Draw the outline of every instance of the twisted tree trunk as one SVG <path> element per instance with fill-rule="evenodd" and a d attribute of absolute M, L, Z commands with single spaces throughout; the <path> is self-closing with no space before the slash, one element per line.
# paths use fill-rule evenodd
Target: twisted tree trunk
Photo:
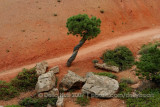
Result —
<path fill-rule="evenodd" d="M 70 67 L 72 62 L 73 62 L 77 55 L 79 48 L 85 43 L 86 39 L 82 38 L 77 46 L 75 46 L 73 52 L 72 56 L 68 59 L 67 64 L 66 62 L 67 67 Z"/>

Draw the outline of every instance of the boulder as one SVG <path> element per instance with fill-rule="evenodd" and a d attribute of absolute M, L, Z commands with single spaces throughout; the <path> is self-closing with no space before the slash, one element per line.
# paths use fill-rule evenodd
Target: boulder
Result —
<path fill-rule="evenodd" d="M 64 91 L 67 91 L 72 88 L 81 88 L 85 82 L 87 80 L 83 78 L 73 72 L 69 70 L 68 72 L 64 77 L 60 83 L 59 88 Z"/>
<path fill-rule="evenodd" d="M 59 68 L 60 67 L 56 66 L 52 68 L 48 71 L 52 71 L 56 74 L 57 73 L 59 73 Z"/>
<path fill-rule="evenodd" d="M 64 107 L 64 98 L 62 97 L 58 97 L 58 99 L 56 103 L 56 106 L 59 107 Z"/>
<path fill-rule="evenodd" d="M 114 79 L 110 78 L 106 76 L 102 76 L 96 75 L 90 73 L 86 75 L 87 80 L 83 87 L 82 88 L 82 93 L 85 94 L 93 96 L 91 97 L 105 98 L 109 98 L 113 97 L 114 94 L 118 91 L 119 85 L 118 81 Z"/>
<path fill-rule="evenodd" d="M 58 97 L 59 95 L 59 90 L 56 88 L 54 88 L 48 92 L 44 92 L 44 97 Z"/>
<path fill-rule="evenodd" d="M 88 78 L 92 76 L 94 76 L 93 72 L 89 72 L 86 74 L 86 78 Z"/>
<path fill-rule="evenodd" d="M 131 89 L 132 88 L 136 90 L 140 90 L 141 91 L 148 88 L 152 88 L 156 87 L 156 84 L 151 81 L 147 80 L 141 80 L 143 81 L 139 81 L 138 83 L 131 85 Z"/>
<path fill-rule="evenodd" d="M 51 72 L 48 72 L 39 76 L 38 79 L 38 81 L 35 88 L 36 92 L 38 93 L 51 90 L 54 86 L 55 88 L 56 83 L 56 79 L 55 75 L 53 71 L 49 71 Z"/>
<path fill-rule="evenodd" d="M 48 63 L 44 61 L 43 62 L 37 63 L 35 67 L 36 67 L 36 72 L 39 77 L 40 75 L 45 73 L 48 67 Z"/>
<path fill-rule="evenodd" d="M 111 71 L 115 72 L 119 72 L 120 71 L 119 68 L 120 67 L 108 65 L 105 63 L 101 64 L 97 63 L 96 62 L 94 66 L 98 68 Z"/>

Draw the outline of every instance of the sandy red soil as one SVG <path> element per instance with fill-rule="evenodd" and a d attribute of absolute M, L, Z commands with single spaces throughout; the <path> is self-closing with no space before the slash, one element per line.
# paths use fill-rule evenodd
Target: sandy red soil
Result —
<path fill-rule="evenodd" d="M 59 3 L 55 0 L 19 0 L 14 0 L 12 1 L 8 0 L 0 1 L 0 60 L 0 71 L 4 71 L 13 68 L 50 58 L 55 58 L 67 53 L 71 52 L 74 46 L 78 43 L 80 38 L 78 38 L 71 36 L 67 36 L 67 29 L 65 25 L 67 18 L 73 15 L 86 13 L 90 16 L 92 15 L 96 16 L 102 20 L 101 33 L 97 38 L 86 43 L 83 47 L 84 48 L 102 40 L 107 39 L 115 38 L 121 36 L 125 33 L 131 32 L 148 28 L 159 25 L 160 19 L 160 14 L 158 14 L 160 10 L 160 1 L 158 0 L 150 1 L 152 0 L 121 0 L 103 0 L 71 0 L 63 0 Z M 103 14 L 100 13 L 100 10 L 104 10 Z M 59 16 L 53 16 L 54 12 Z M 112 32 L 114 29 L 114 33 Z"/>
<path fill-rule="evenodd" d="M 135 56 L 141 45 L 150 41 L 154 38 L 158 36 L 159 38 L 160 31 L 158 26 L 160 25 L 160 14 L 158 14 L 160 10 L 160 1 L 158 0 L 101 0 L 63 0 L 59 3 L 55 0 L 15 0 L 13 1 L 8 0 L 0 1 L 0 73 L 0 80 L 4 80 L 9 81 L 17 75 L 24 67 L 28 68 L 33 67 L 35 63 L 46 59 L 49 63 L 50 67 L 57 65 L 60 67 L 60 73 L 56 76 L 59 76 L 59 82 L 69 69 L 78 74 L 83 76 L 88 72 L 102 72 L 102 70 L 98 70 L 93 67 L 92 60 L 95 59 L 99 59 L 104 50 L 113 48 L 118 45 L 125 45 L 130 48 Z M 92 15 L 96 16 L 102 20 L 101 33 L 98 37 L 91 41 L 87 41 L 84 45 L 80 50 L 78 55 L 72 66 L 68 69 L 65 65 L 67 59 L 71 54 L 73 47 L 78 43 L 80 39 L 72 36 L 67 36 L 67 29 L 65 25 L 67 18 L 73 15 L 80 14 L 86 13 L 90 16 Z M 105 107 L 115 104 L 114 107 L 125 106 L 124 102 L 118 99 L 104 100 L 92 99 L 90 106 L 97 106 L 97 107 L 106 105 Z M 119 78 L 125 77 L 129 77 L 136 81 L 138 81 L 133 72 L 131 73 L 129 70 L 116 74 Z M 13 99 L 13 100 L 5 102 L 0 101 L 0 104 L 4 105 L 9 104 L 17 104 L 18 98 Z M 71 99 L 70 102 L 66 104 L 68 107 L 72 106 L 76 107 L 75 103 Z M 104 14 L 100 13 L 100 10 L 104 10 Z M 59 16 L 53 16 L 54 12 Z M 26 92 L 26 96 L 30 95 L 30 92 L 28 95 Z"/>
<path fill-rule="evenodd" d="M 135 56 L 137 55 L 137 51 L 140 49 L 141 45 L 145 44 L 145 43 L 153 41 L 154 39 L 158 40 L 159 37 L 160 39 L 160 27 L 156 27 L 154 28 L 145 30 L 133 33 L 133 32 L 126 35 L 108 40 L 105 40 L 90 46 L 80 49 L 80 50 L 76 59 L 73 63 L 71 67 L 67 68 L 65 64 L 68 58 L 70 57 L 71 53 L 63 55 L 59 57 L 46 60 L 49 63 L 50 67 L 58 65 L 60 68 L 61 69 L 62 69 L 60 74 L 58 75 L 62 77 L 61 78 L 66 74 L 68 69 L 73 70 L 75 70 L 72 68 L 78 67 L 79 70 L 81 70 L 77 72 L 78 74 L 83 76 L 88 72 L 92 70 L 94 70 L 92 62 L 93 59 L 99 59 L 99 58 L 106 49 L 112 49 L 117 46 L 120 45 L 125 45 L 132 50 L 132 51 Z M 10 81 L 13 78 L 20 72 L 21 72 L 23 68 L 31 68 L 35 66 L 36 64 L 37 63 L 33 63 L 33 64 L 22 66 L 15 69 L 8 70 L 3 72 L 0 72 L 0 80 Z M 128 73 L 127 76 L 129 75 Z M 82 69 L 82 73 L 81 71 Z"/>
<path fill-rule="evenodd" d="M 49 62 L 50 67 L 57 65 L 60 67 L 60 72 L 61 73 L 57 74 L 58 80 L 59 83 L 61 80 L 67 72 L 67 70 L 70 70 L 81 76 L 86 76 L 84 75 L 88 72 L 105 72 L 102 70 L 100 70 L 93 67 L 93 65 L 92 60 L 95 59 L 99 59 L 99 58 L 105 49 L 109 49 L 113 48 L 118 45 L 125 45 L 131 49 L 135 56 L 136 56 L 137 53 L 141 45 L 152 41 L 156 38 L 156 40 L 160 39 L 160 30 L 158 26 L 157 28 L 146 30 L 134 33 L 131 33 L 118 38 L 105 41 L 101 42 L 91 46 L 85 48 L 80 51 L 76 60 L 69 69 L 67 66 L 66 68 L 65 63 L 70 54 L 64 55 L 58 58 L 55 58 L 47 60 L 47 62 Z M 111 99 L 101 100 L 97 99 L 93 98 L 95 99 L 91 99 L 91 103 L 90 103 L 89 107 L 100 107 L 98 106 L 106 107 L 110 107 L 113 103 L 113 107 L 124 107 L 126 106 L 124 101 L 117 99 Z M 23 67 L 21 67 L 19 68 L 10 70 L 5 72 L 1 72 L 0 75 L 0 80 L 10 81 L 13 78 L 20 72 Z M 118 73 L 116 73 L 114 74 L 118 76 L 118 80 L 120 80 L 122 78 L 131 78 L 136 84 L 139 80 L 135 75 L 135 71 L 134 73 L 131 69 Z M 18 102 L 20 99 L 28 96 L 33 95 L 33 93 L 25 93 L 25 97 L 21 94 L 18 98 L 15 98 L 9 101 L 0 101 L 0 104 L 3 105 L 14 104 L 18 104 Z M 65 102 L 66 107 L 71 107 L 71 106 L 75 107 L 79 107 L 79 105 L 75 104 L 75 99 L 71 98 L 72 99 L 66 99 Z M 34 64 L 29 65 L 23 66 L 26 68 L 30 68 L 36 65 Z M 101 46 L 103 47 L 98 47 Z"/>

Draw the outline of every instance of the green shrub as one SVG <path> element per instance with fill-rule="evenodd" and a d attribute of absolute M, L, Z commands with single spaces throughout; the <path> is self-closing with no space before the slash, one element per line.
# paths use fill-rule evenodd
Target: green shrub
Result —
<path fill-rule="evenodd" d="M 160 90 L 158 89 L 146 89 L 141 92 L 139 91 L 136 92 L 137 96 L 138 97 L 128 97 L 126 96 L 120 97 L 118 98 L 124 99 L 127 105 L 127 107 L 159 107 L 160 103 Z M 131 94 L 132 90 L 132 88 L 130 88 L 126 82 L 120 82 L 119 86 L 120 86 L 119 90 L 119 94 L 125 95 L 127 94 Z"/>
<path fill-rule="evenodd" d="M 128 48 L 124 46 L 119 46 L 121 47 L 118 47 L 113 50 L 108 50 L 105 52 L 104 53 L 102 56 L 104 62 L 109 65 L 113 65 L 119 67 L 119 68 L 121 71 L 124 70 L 131 68 L 134 63 L 134 58 L 132 53 Z"/>
<path fill-rule="evenodd" d="M 156 43 L 151 43 L 145 44 L 142 46 L 140 52 L 139 50 L 139 54 L 142 54 L 140 55 L 145 54 L 146 54 L 150 48 L 157 46 L 160 46 L 160 43 L 158 42 L 154 42 Z"/>
<path fill-rule="evenodd" d="M 107 76 L 114 79 L 117 79 L 117 76 L 109 72 L 101 72 L 99 73 L 94 73 L 97 75 L 103 76 Z"/>
<path fill-rule="evenodd" d="M 127 99 L 126 100 L 127 107 L 159 107 L 160 103 L 160 90 L 158 89 L 145 89 L 147 90 L 142 90 L 144 91 L 137 93 L 140 94 L 146 95 L 149 97 L 145 97 L 144 95 L 144 97 L 132 98 L 131 97 Z"/>
<path fill-rule="evenodd" d="M 127 96 L 124 95 L 129 94 L 132 92 L 132 88 L 130 88 L 126 82 L 120 82 L 119 85 L 119 94 L 120 94 L 124 97 L 120 97 L 118 98 L 125 99 L 126 99 Z"/>
<path fill-rule="evenodd" d="M 11 84 L 15 87 L 20 91 L 26 91 L 34 89 L 38 79 L 38 76 L 36 74 L 35 68 L 30 69 L 29 70 L 27 69 L 23 69 L 23 71 L 18 74 L 11 82 Z"/>
<path fill-rule="evenodd" d="M 57 98 L 42 98 L 44 99 L 37 98 L 33 98 L 27 97 L 29 98 L 26 98 L 20 101 L 19 103 L 22 107 L 23 106 L 27 107 L 25 106 L 30 107 L 47 107 L 47 104 L 49 104 L 55 107 L 56 107 Z"/>
<path fill-rule="evenodd" d="M 155 47 L 150 47 L 147 51 L 147 53 L 143 53 L 141 57 L 140 56 L 140 61 L 138 62 L 136 62 L 137 68 L 138 70 L 136 71 L 136 75 L 138 75 L 140 79 L 145 79 L 150 80 L 158 84 L 160 83 L 160 50 L 156 47 L 158 46 L 153 46 Z"/>
<path fill-rule="evenodd" d="M 90 99 L 87 97 L 83 95 L 78 97 L 77 96 L 76 103 L 82 105 L 80 106 L 84 106 L 89 105 Z"/>
<path fill-rule="evenodd" d="M 11 85 L 10 83 L 6 83 L 5 81 L 0 81 L 0 100 L 8 100 L 15 97 L 19 95 L 19 94 L 16 88 Z"/>
<path fill-rule="evenodd" d="M 93 64 L 100 62 L 96 59 L 95 59 L 91 61 L 93 62 L 91 63 L 95 63 Z"/>
<path fill-rule="evenodd" d="M 55 13 L 52 15 L 57 16 L 57 14 Z"/>
<path fill-rule="evenodd" d="M 122 82 L 124 82 L 128 84 L 134 84 L 134 81 L 129 78 L 123 78 L 119 81 Z"/>
<path fill-rule="evenodd" d="M 20 30 L 23 32 L 27 31 L 23 29 L 24 30 Z"/>
<path fill-rule="evenodd" d="M 104 10 L 100 10 L 100 13 L 104 13 Z"/>
<path fill-rule="evenodd" d="M 11 51 L 7 49 L 6 51 L 7 53 Z"/>

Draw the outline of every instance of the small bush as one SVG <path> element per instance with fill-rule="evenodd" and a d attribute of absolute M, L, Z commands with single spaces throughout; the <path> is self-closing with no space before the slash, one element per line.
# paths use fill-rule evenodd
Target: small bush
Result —
<path fill-rule="evenodd" d="M 93 64 L 100 62 L 96 59 L 95 59 L 91 61 L 93 62 L 91 63 L 95 63 Z"/>
<path fill-rule="evenodd" d="M 50 39 L 51 38 L 48 38 L 48 42 Z"/>
<path fill-rule="evenodd" d="M 82 105 L 80 106 L 84 106 L 89 105 L 90 99 L 87 97 L 83 95 L 79 97 L 77 97 L 76 102 L 76 103 Z"/>
<path fill-rule="evenodd" d="M 119 94 L 120 94 L 124 97 L 120 97 L 118 98 L 125 99 L 127 96 L 124 95 L 129 94 L 132 92 L 132 88 L 130 88 L 126 82 L 120 82 L 119 85 Z"/>
<path fill-rule="evenodd" d="M 56 12 L 55 14 L 54 12 L 53 16 L 57 16 Z"/>
<path fill-rule="evenodd" d="M 126 99 L 126 101 L 127 107 L 159 107 L 160 103 L 160 96 L 159 98 L 160 94 L 160 90 L 158 89 L 145 89 L 147 90 L 142 90 L 144 91 L 137 93 L 140 94 L 147 95 L 147 97 L 142 97 L 134 98 L 130 98 Z"/>
<path fill-rule="evenodd" d="M 38 76 L 36 74 L 35 68 L 30 69 L 29 70 L 27 69 L 23 69 L 23 71 L 18 74 L 11 82 L 12 85 L 18 89 L 18 90 L 24 92 L 22 91 L 26 91 L 34 89 L 38 79 Z"/>
<path fill-rule="evenodd" d="M 19 103 L 21 106 L 30 107 L 47 107 L 47 104 L 49 104 L 55 107 L 56 107 L 57 98 L 42 98 L 44 99 L 37 98 L 33 98 L 27 97 L 29 98 L 26 98 L 20 101 Z"/>
<path fill-rule="evenodd" d="M 146 54 L 150 48 L 152 48 L 156 46 L 160 46 L 160 43 L 158 42 L 154 42 L 156 43 L 151 43 L 145 44 L 142 46 L 140 52 L 139 50 L 139 54 L 142 54 L 140 55 L 145 54 Z"/>
<path fill-rule="evenodd" d="M 119 81 L 122 82 L 124 82 L 128 84 L 134 84 L 134 81 L 129 78 L 123 78 Z"/>
<path fill-rule="evenodd" d="M 109 72 L 101 72 L 99 73 L 94 73 L 97 75 L 103 76 L 107 76 L 114 79 L 117 79 L 117 76 Z"/>
<path fill-rule="evenodd" d="M 0 81 L 0 100 L 8 100 L 15 97 L 19 95 L 19 94 L 16 88 L 11 85 L 10 83 L 6 83 L 5 81 Z"/>
<path fill-rule="evenodd" d="M 100 10 L 100 13 L 104 13 L 104 10 Z"/>
<path fill-rule="evenodd" d="M 22 30 L 20 31 L 25 32 L 27 30 Z"/>
<path fill-rule="evenodd" d="M 157 48 L 157 46 L 153 46 L 155 47 L 151 47 L 147 49 L 147 53 L 143 53 L 141 57 L 140 56 L 140 61 L 138 62 L 136 62 L 137 68 L 138 70 L 136 71 L 136 75 L 138 75 L 140 79 L 145 79 L 150 80 L 158 84 L 160 83 L 160 49 Z"/>
<path fill-rule="evenodd" d="M 103 60 L 106 64 L 115 66 L 119 67 L 119 68 L 121 71 L 124 70 L 131 68 L 134 63 L 134 58 L 132 53 L 128 48 L 124 46 L 119 46 L 121 47 L 118 47 L 113 50 L 108 50 L 105 52 L 104 53 L 102 56 Z"/>
<path fill-rule="evenodd" d="M 57 0 L 57 2 L 61 2 L 61 0 Z"/>
<path fill-rule="evenodd" d="M 6 51 L 7 53 L 11 51 L 7 49 Z"/>

